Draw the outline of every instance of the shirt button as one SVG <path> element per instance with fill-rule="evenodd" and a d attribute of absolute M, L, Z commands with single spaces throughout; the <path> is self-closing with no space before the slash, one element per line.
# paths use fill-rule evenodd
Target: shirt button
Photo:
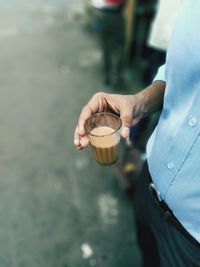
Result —
<path fill-rule="evenodd" d="M 167 168 L 170 170 L 172 170 L 174 167 L 174 163 L 171 161 L 170 160 L 167 164 Z"/>
<path fill-rule="evenodd" d="M 195 127 L 197 124 L 197 119 L 194 117 L 193 117 L 189 120 L 189 124 L 191 127 Z"/>

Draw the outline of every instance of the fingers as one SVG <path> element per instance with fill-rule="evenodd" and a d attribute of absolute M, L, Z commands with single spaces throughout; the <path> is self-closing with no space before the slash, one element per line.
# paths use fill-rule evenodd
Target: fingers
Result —
<path fill-rule="evenodd" d="M 91 116 L 93 112 L 92 111 L 93 104 L 91 103 L 90 105 L 87 105 L 83 108 L 78 121 L 78 124 L 75 130 L 74 137 L 74 144 L 76 148 L 80 150 L 87 147 L 89 143 L 89 141 L 86 135 L 86 133 L 84 127 L 86 120 Z M 89 104 L 91 102 L 87 103 Z M 91 105 L 91 109 L 90 107 Z"/>
<path fill-rule="evenodd" d="M 96 93 L 88 103 L 82 110 L 78 121 L 78 124 L 75 130 L 74 137 L 74 145 L 75 145 L 77 149 L 81 149 L 87 147 L 89 143 L 89 141 L 86 135 L 86 133 L 84 127 L 86 120 L 93 114 L 97 112 L 103 111 L 104 107 L 103 102 L 103 96 L 106 94 L 102 93 Z"/>
<path fill-rule="evenodd" d="M 84 108 L 83 108 L 78 121 L 78 133 L 80 136 L 84 136 L 85 135 L 85 131 L 84 126 L 87 119 L 93 114 L 97 112 L 105 111 L 104 110 L 104 106 L 103 101 L 104 103 L 103 98 L 105 97 L 105 93 L 99 93 L 95 94 Z"/>
<path fill-rule="evenodd" d="M 78 134 L 79 130 L 78 129 L 78 125 L 75 130 L 74 137 L 74 144 L 77 149 L 80 150 L 87 147 L 89 143 L 89 141 L 87 137 L 88 136 L 81 136 Z"/>
<path fill-rule="evenodd" d="M 78 122 L 77 132 L 80 136 L 84 136 L 86 134 L 85 131 L 84 126 L 86 121 L 93 113 L 92 108 L 88 107 L 90 106 L 86 106 L 82 109 Z"/>
<path fill-rule="evenodd" d="M 130 132 L 130 128 L 126 127 L 122 127 L 121 134 L 124 139 L 128 140 L 129 138 Z"/>
<path fill-rule="evenodd" d="M 78 136 L 78 126 L 77 126 L 74 133 L 74 145 L 78 148 L 81 146 L 79 134 Z"/>
<path fill-rule="evenodd" d="M 132 105 L 128 105 L 121 107 L 121 113 L 120 117 L 122 121 L 122 125 L 121 134 L 123 138 L 128 139 L 129 139 L 130 131 L 130 127 L 132 126 L 133 118 L 132 119 L 133 114 L 131 113 L 133 113 L 133 109 Z"/>

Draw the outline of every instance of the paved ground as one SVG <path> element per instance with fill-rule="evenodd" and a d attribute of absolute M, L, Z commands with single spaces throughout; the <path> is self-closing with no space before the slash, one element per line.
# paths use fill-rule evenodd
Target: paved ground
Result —
<path fill-rule="evenodd" d="M 81 5 L 83 1 L 52 0 L 12 1 L 0 0 L 0 7 L 0 147 L 0 267 L 85 267 L 89 266 L 106 267 L 139 267 L 139 255 L 135 240 L 134 220 L 130 203 L 120 190 L 116 181 L 114 172 L 112 167 L 101 167 L 94 162 L 89 150 L 78 152 L 73 147 L 73 132 L 80 109 L 94 92 L 99 90 L 102 86 L 99 76 L 100 66 L 100 54 L 96 44 L 92 38 L 84 32 L 78 16 L 73 14 L 80 13 L 82 9 Z"/>

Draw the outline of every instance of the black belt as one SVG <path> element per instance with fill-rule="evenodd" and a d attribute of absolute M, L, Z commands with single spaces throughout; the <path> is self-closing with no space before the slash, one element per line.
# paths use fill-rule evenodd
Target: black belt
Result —
<path fill-rule="evenodd" d="M 168 222 L 172 225 L 186 238 L 196 246 L 200 248 L 200 243 L 190 235 L 190 234 L 182 225 L 178 220 L 173 213 L 173 212 L 164 201 L 165 200 L 162 200 L 160 196 L 157 192 L 154 184 L 151 179 L 151 181 L 149 185 L 149 189 L 150 191 L 155 204 L 159 211 L 162 217 Z"/>

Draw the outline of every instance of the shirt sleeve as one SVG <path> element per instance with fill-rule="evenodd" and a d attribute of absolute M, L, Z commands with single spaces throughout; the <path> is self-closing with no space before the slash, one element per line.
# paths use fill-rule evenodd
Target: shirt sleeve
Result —
<path fill-rule="evenodd" d="M 159 68 L 157 73 L 153 81 L 158 81 L 158 80 L 166 82 L 165 71 L 165 64 L 163 65 Z"/>

